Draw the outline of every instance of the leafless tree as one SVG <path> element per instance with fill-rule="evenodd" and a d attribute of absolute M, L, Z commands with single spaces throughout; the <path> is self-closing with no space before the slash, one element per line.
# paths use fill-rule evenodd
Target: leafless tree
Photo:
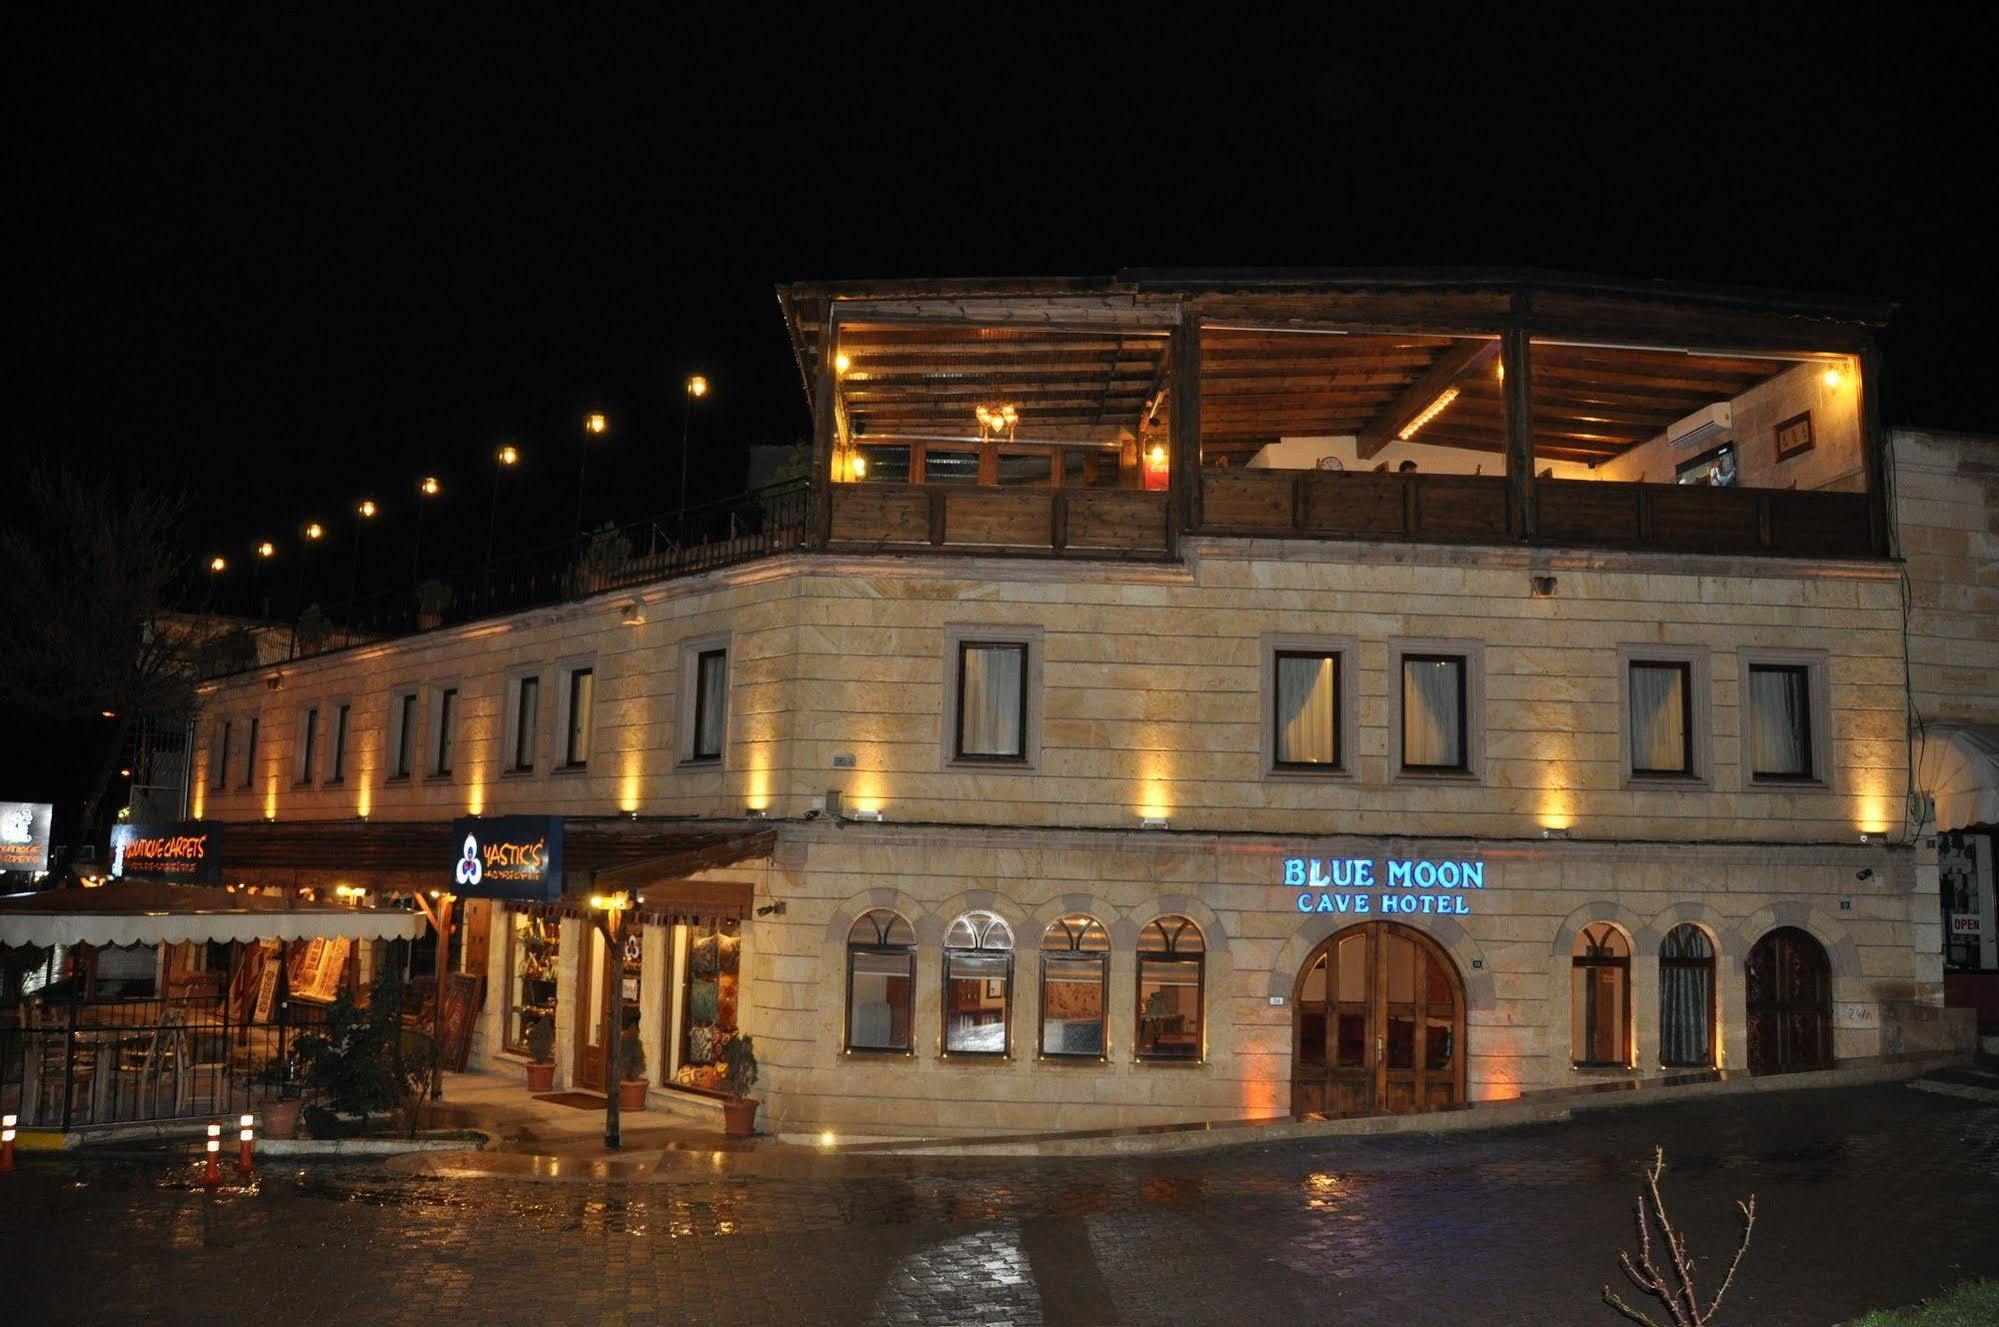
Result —
<path fill-rule="evenodd" d="M 1684 1237 L 1673 1227 L 1658 1186 L 1665 1169 L 1663 1149 L 1655 1147 L 1654 1164 L 1646 1171 L 1647 1193 L 1638 1198 L 1635 1211 L 1640 1250 L 1636 1258 L 1626 1252 L 1619 1253 L 1619 1265 L 1635 1286 L 1660 1301 L 1669 1315 L 1669 1327 L 1704 1327 L 1712 1323 L 1748 1249 L 1755 1220 L 1756 1201 L 1754 1195 L 1736 1205 L 1742 1217 L 1741 1238 L 1718 1289 L 1704 1308 L 1694 1283 L 1695 1259 L 1689 1254 Z M 1628 1304 L 1605 1283 L 1602 1300 L 1628 1320 L 1649 1327 L 1666 1327 Z M 1652 1262 L 1652 1226 L 1656 1225 L 1667 1255 L 1668 1269 L 1663 1273 Z"/>

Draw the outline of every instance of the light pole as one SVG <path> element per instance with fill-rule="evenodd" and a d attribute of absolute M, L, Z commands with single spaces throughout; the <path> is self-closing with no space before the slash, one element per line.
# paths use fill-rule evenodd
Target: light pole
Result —
<path fill-rule="evenodd" d="M 575 537 L 580 545 L 585 502 L 585 483 L 590 442 L 592 438 L 604 435 L 608 429 L 607 417 L 602 413 L 593 412 L 586 416 L 583 425 L 582 445 L 579 450 L 575 528 Z"/>
<path fill-rule="evenodd" d="M 497 511 L 497 507 L 501 478 L 507 471 L 519 464 L 521 457 L 517 448 L 511 444 L 504 444 L 497 450 L 489 504 L 489 518 L 482 574 L 482 593 L 491 596 L 491 566 Z"/>
<path fill-rule="evenodd" d="M 214 602 L 217 578 L 228 569 L 227 559 L 220 555 L 213 555 L 209 561 L 208 566 L 209 575 L 207 585 L 207 592 L 204 604 L 204 612 L 210 611 Z"/>
<path fill-rule="evenodd" d="M 362 538 L 366 524 L 378 515 L 379 509 L 373 499 L 364 499 L 354 508 L 357 518 L 354 530 L 353 556 L 350 571 L 350 591 L 347 618 L 348 630 L 352 633 L 358 597 L 358 587 L 361 570 Z"/>
<path fill-rule="evenodd" d="M 255 612 L 258 617 L 268 617 L 268 602 L 261 594 L 261 568 L 264 562 L 273 557 L 276 551 L 275 546 L 271 541 L 265 540 L 258 543 L 255 547 L 256 560 L 253 564 L 253 574 L 252 599 Z"/>
<path fill-rule="evenodd" d="M 629 894 L 618 892 L 606 895 L 594 893 L 589 900 L 594 922 L 604 941 L 604 1017 L 601 1034 L 604 1039 L 606 1116 L 605 1143 L 606 1150 L 617 1150 L 621 1144 L 619 1088 L 623 1072 L 622 1038 L 623 1034 L 622 961 L 624 942 L 622 917 L 633 901 Z"/>
<path fill-rule="evenodd" d="M 708 380 L 699 374 L 688 377 L 685 383 L 683 406 L 683 425 L 681 441 L 679 500 L 676 535 L 677 540 L 684 542 L 684 521 L 686 506 L 687 468 L 689 429 L 692 405 L 695 400 L 706 397 L 710 388 Z"/>
<path fill-rule="evenodd" d="M 428 499 L 434 499 L 441 494 L 441 482 L 434 476 L 424 476 L 417 485 L 419 501 L 416 505 L 416 518 L 413 560 L 413 586 L 422 583 L 421 562 L 424 517 Z"/>
<path fill-rule="evenodd" d="M 325 528 L 315 521 L 306 523 L 301 532 L 304 540 L 298 560 L 295 587 L 294 620 L 301 616 L 306 605 L 306 551 L 318 545 L 325 537 Z"/>

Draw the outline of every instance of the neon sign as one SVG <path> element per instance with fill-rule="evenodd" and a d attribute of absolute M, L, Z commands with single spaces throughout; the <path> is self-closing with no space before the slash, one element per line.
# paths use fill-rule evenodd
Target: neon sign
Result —
<path fill-rule="evenodd" d="M 1469 915 L 1472 892 L 1485 889 L 1483 860 L 1423 859 L 1315 858 L 1294 857 L 1283 860 L 1283 885 L 1299 890 L 1295 904 L 1300 913 L 1333 913 L 1363 915 Z"/>

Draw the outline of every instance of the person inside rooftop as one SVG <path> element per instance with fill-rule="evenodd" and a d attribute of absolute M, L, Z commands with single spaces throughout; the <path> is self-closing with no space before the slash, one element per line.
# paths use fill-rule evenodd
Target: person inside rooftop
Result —
<path fill-rule="evenodd" d="M 1174 533 L 1477 542 L 1633 545 L 1705 552 L 1869 557 L 1882 552 L 1868 398 L 1878 306 L 1534 275 L 1197 274 L 1126 272 L 1105 281 L 849 283 L 785 287 L 782 297 L 810 394 L 830 400 L 815 457 L 830 488 L 827 542 L 880 547 L 914 543 L 1089 555 L 1166 553 Z"/>

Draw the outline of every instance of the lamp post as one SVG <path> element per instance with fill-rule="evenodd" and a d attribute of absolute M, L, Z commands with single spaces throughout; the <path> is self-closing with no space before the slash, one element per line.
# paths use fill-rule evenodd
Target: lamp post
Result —
<path fill-rule="evenodd" d="M 417 484 L 419 501 L 416 505 L 416 517 L 413 559 L 413 586 L 422 583 L 421 562 L 424 517 L 428 500 L 438 498 L 442 490 L 440 481 L 434 476 L 424 476 Z"/>
<path fill-rule="evenodd" d="M 501 476 L 520 463 L 521 455 L 517 448 L 510 443 L 501 446 L 495 454 L 495 466 L 489 503 L 489 518 L 482 573 L 482 594 L 491 595 L 491 565 Z"/>
<path fill-rule="evenodd" d="M 580 545 L 585 502 L 585 484 L 590 440 L 603 435 L 608 431 L 608 419 L 603 413 L 594 412 L 585 417 L 578 464 L 575 528 L 575 537 Z"/>
<path fill-rule="evenodd" d="M 228 566 L 227 560 L 222 555 L 213 555 L 209 561 L 208 570 L 207 592 L 204 603 L 204 612 L 208 612 L 214 602 L 217 578 L 227 570 Z"/>
<path fill-rule="evenodd" d="M 693 402 L 707 396 L 711 386 L 705 376 L 696 374 L 686 378 L 683 405 L 683 425 L 681 441 L 679 503 L 676 537 L 684 543 L 684 520 L 686 507 L 687 467 L 690 417 Z"/>
<path fill-rule="evenodd" d="M 268 602 L 261 594 L 261 566 L 275 555 L 276 549 L 272 541 L 264 540 L 255 545 L 254 551 L 252 597 L 254 610 L 258 617 L 268 617 Z"/>
<path fill-rule="evenodd" d="M 608 894 L 593 894 L 589 900 L 594 922 L 603 937 L 605 948 L 602 1034 L 605 1044 L 605 1091 L 606 1103 L 605 1145 L 607 1150 L 617 1150 L 621 1145 L 619 1088 L 623 1072 L 622 1037 L 622 994 L 623 914 L 632 904 L 631 896 L 621 891 Z"/>
<path fill-rule="evenodd" d="M 351 634 L 353 629 L 358 597 L 358 585 L 361 571 L 362 537 L 366 525 L 378 515 L 379 509 L 374 500 L 363 498 L 355 508 L 356 518 L 352 562 L 350 570 L 350 590 L 346 624 Z"/>
<path fill-rule="evenodd" d="M 301 615 L 306 604 L 306 553 L 323 541 L 326 532 L 324 526 L 314 520 L 304 525 L 301 531 L 304 540 L 297 563 L 295 586 L 294 620 Z"/>

